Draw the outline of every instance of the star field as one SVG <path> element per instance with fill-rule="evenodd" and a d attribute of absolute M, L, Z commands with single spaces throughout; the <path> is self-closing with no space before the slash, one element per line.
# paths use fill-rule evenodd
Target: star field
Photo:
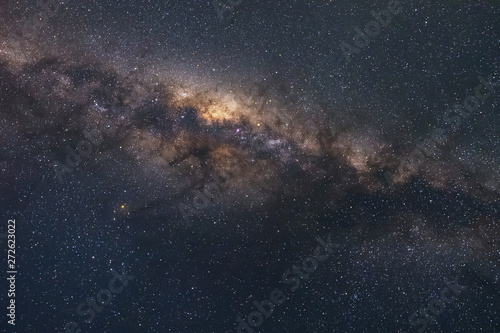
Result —
<path fill-rule="evenodd" d="M 224 1 L 40 0 L 7 1 L 0 6 L 0 206 L 2 210 L 1 235 L 7 233 L 7 220 L 16 219 L 16 325 L 9 324 L 6 311 L 0 324 L 4 332 L 301 332 L 500 332 L 499 310 L 500 124 L 499 34 L 500 8 L 497 1 L 400 1 L 246 0 Z M 1 302 L 7 306 L 8 274 L 2 271 Z"/>

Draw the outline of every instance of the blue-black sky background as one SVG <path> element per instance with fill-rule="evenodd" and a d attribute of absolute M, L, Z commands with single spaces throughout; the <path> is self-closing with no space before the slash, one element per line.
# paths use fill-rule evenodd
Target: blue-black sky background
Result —
<path fill-rule="evenodd" d="M 500 1 L 400 1 L 401 11 L 359 52 L 348 56 L 341 48 L 342 42 L 355 46 L 356 27 L 363 30 L 376 13 L 387 9 L 391 1 L 255 0 L 223 1 L 68 0 L 52 1 L 3 0 L 0 5 L 0 233 L 7 233 L 7 219 L 16 218 L 17 293 L 16 326 L 8 325 L 5 309 L 0 324 L 3 332 L 63 332 L 68 322 L 76 322 L 81 332 L 126 333 L 130 332 L 237 333 L 237 316 L 246 317 L 278 287 L 288 298 L 254 331 L 306 333 L 418 332 L 422 325 L 411 325 L 409 317 L 427 306 L 455 276 L 466 287 L 424 332 L 500 332 L 500 243 L 500 76 Z M 329 236 L 339 247 L 294 291 L 281 281 L 283 273 L 312 254 L 320 238 Z M 89 323 L 75 309 L 89 297 L 95 297 L 122 267 L 135 278 Z M 100 139 L 58 178 L 56 172 L 90 131 Z M 407 160 L 438 129 L 445 138 L 430 155 L 409 166 Z M 447 111 L 476 93 L 477 86 L 486 98 L 474 112 Z M 193 198 L 210 186 L 218 193 L 206 203 L 194 214 Z M 6 253 L 0 278 L 1 308 L 7 307 Z M 50 17 L 39 14 L 52 10 Z"/>

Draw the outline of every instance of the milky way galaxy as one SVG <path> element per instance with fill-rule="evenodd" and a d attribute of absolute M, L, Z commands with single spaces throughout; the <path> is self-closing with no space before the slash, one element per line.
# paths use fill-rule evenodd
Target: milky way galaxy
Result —
<path fill-rule="evenodd" d="M 8 0 L 0 8 L 0 171 L 2 234 L 7 232 L 7 219 L 16 219 L 17 282 L 15 326 L 4 319 L 1 324 L 8 332 L 469 332 L 500 332 L 499 308 L 500 126 L 499 30 L 500 6 L 494 1 L 427 4 L 423 1 L 349 2 L 307 0 L 191 2 L 113 0 L 109 1 L 51 0 L 34 2 Z M 329 260 L 306 259 L 316 247 L 328 250 Z M 284 294 L 283 301 L 267 301 L 275 288 Z M 371 21 L 381 29 L 379 33 L 359 29 Z M 347 55 L 340 45 L 358 46 L 358 52 Z M 361 45 L 360 38 L 371 38 L 368 46 Z M 10 289 L 3 277 L 2 294 Z M 397 16 L 389 8 L 402 6 Z M 453 302 L 444 295 L 452 290 Z M 326 238 L 337 246 L 327 247 Z"/>

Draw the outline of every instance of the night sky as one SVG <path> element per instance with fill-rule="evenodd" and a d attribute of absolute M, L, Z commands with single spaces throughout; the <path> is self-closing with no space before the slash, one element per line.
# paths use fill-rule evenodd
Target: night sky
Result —
<path fill-rule="evenodd" d="M 329 333 L 500 332 L 500 49 L 500 2 L 496 0 L 386 1 L 332 0 L 2 0 L 0 6 L 0 243 L 2 255 L 0 281 L 1 332 L 44 332 Z M 15 219 L 16 270 L 15 325 L 8 323 L 7 227 L 8 219 Z"/>

